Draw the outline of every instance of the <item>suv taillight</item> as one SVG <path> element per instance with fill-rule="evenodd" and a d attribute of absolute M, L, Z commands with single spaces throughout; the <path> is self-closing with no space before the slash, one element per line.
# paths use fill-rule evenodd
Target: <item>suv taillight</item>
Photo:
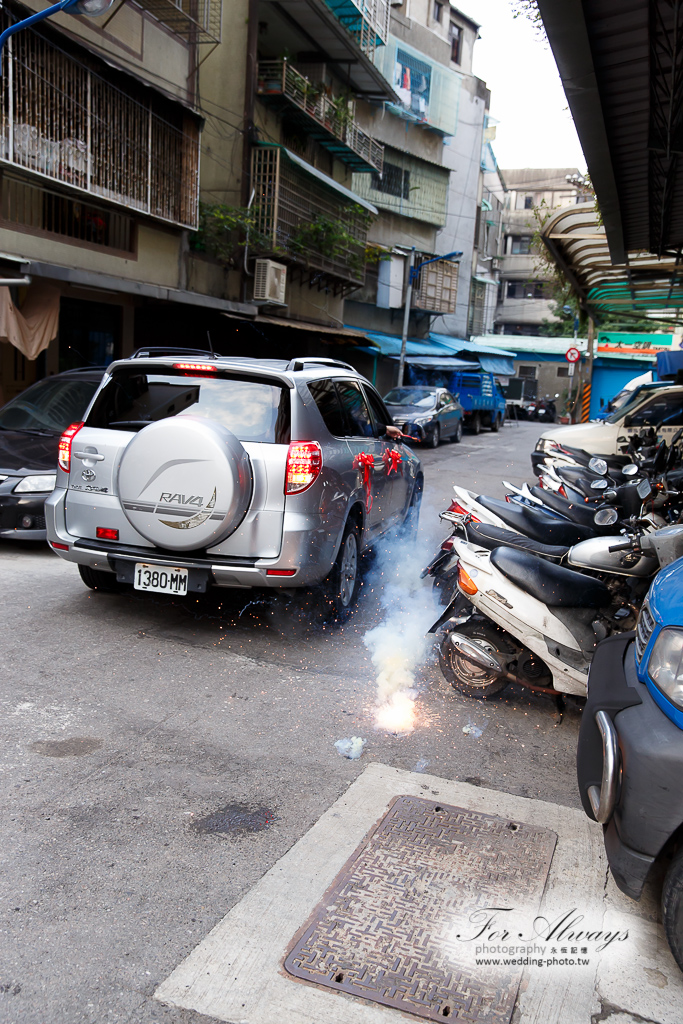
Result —
<path fill-rule="evenodd" d="M 84 422 L 79 422 L 70 425 L 61 436 L 58 447 L 58 463 L 60 468 L 66 473 L 70 472 L 72 446 L 74 438 L 80 429 L 84 426 Z"/>
<path fill-rule="evenodd" d="M 303 492 L 315 482 L 322 468 L 322 453 L 320 443 L 313 441 L 300 441 L 290 443 L 287 456 L 286 471 L 285 494 L 291 494 Z"/>

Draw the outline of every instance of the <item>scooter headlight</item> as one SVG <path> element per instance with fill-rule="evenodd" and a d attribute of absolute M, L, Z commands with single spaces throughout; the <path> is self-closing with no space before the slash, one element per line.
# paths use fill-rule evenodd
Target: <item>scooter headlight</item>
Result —
<path fill-rule="evenodd" d="M 671 627 L 662 629 L 655 643 L 648 662 L 648 672 L 652 681 L 667 699 L 683 712 L 683 629 Z"/>

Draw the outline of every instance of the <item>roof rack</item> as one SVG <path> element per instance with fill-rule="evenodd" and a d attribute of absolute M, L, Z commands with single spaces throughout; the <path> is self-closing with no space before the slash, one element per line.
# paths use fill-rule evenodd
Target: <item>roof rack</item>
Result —
<path fill-rule="evenodd" d="M 165 346 L 140 347 L 128 358 L 135 359 L 150 358 L 166 356 L 176 356 L 180 355 L 187 356 L 200 356 L 204 358 L 216 359 L 217 357 L 215 353 L 211 351 L 192 348 Z"/>
<path fill-rule="evenodd" d="M 307 364 L 340 367 L 356 373 L 359 372 L 349 364 L 336 359 L 324 357 L 297 357 L 290 360 L 286 368 L 289 371 L 302 371 Z"/>

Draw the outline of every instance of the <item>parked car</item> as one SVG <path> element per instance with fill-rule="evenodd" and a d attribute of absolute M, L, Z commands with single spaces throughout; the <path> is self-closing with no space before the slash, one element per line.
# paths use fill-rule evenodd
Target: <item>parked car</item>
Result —
<path fill-rule="evenodd" d="M 552 460 L 553 452 L 563 445 L 584 449 L 596 455 L 617 455 L 631 436 L 638 434 L 645 428 L 656 427 L 659 436 L 668 441 L 683 424 L 683 386 L 672 384 L 664 385 L 658 382 L 643 385 L 636 389 L 629 400 L 603 421 L 595 421 L 547 430 L 541 435 L 531 456 L 532 465 L 535 473 L 540 474 L 545 463 Z"/>
<path fill-rule="evenodd" d="M 288 361 L 214 357 L 208 353 L 203 357 L 141 356 L 111 364 L 84 422 L 71 425 L 61 438 L 56 487 L 46 503 L 48 539 L 56 553 L 77 565 L 87 587 L 112 591 L 128 583 L 138 590 L 184 595 L 213 588 L 283 588 L 320 587 L 333 614 L 342 617 L 353 604 L 359 589 L 359 554 L 391 528 L 416 531 L 423 481 L 420 461 L 409 448 L 385 435 L 392 418 L 374 387 L 351 367 L 335 360 L 304 358 Z"/>
<path fill-rule="evenodd" d="M 445 388 L 424 386 L 410 386 L 392 389 L 384 398 L 385 404 L 398 425 L 404 427 L 409 420 L 417 424 L 421 429 L 423 443 L 433 448 L 437 448 L 441 440 L 449 440 L 460 444 L 463 432 L 463 410 L 458 400 Z"/>
<path fill-rule="evenodd" d="M 577 756 L 578 781 L 584 810 L 604 827 L 604 842 L 611 871 L 619 889 L 637 901 L 655 863 L 662 862 L 666 871 L 662 895 L 662 922 L 674 957 L 683 971 L 683 789 L 680 783 L 683 773 L 683 559 L 678 559 L 658 574 L 641 609 L 636 632 L 617 635 L 599 643 L 590 669 L 587 703 L 583 713 Z"/>
<path fill-rule="evenodd" d="M 69 424 L 82 419 L 102 379 L 104 367 L 68 371 L 42 380 L 23 391 L 0 409 L 0 538 L 23 540 L 46 540 L 44 505 L 45 499 L 55 485 L 59 438 Z"/>

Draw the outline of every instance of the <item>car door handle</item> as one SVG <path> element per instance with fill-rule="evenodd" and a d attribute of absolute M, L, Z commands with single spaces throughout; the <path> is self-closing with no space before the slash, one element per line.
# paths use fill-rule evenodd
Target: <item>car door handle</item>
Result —
<path fill-rule="evenodd" d="M 98 462 L 100 461 L 104 461 L 105 457 L 104 455 L 95 453 L 79 451 L 73 453 L 75 457 L 82 460 L 86 460 L 86 459 Z"/>

